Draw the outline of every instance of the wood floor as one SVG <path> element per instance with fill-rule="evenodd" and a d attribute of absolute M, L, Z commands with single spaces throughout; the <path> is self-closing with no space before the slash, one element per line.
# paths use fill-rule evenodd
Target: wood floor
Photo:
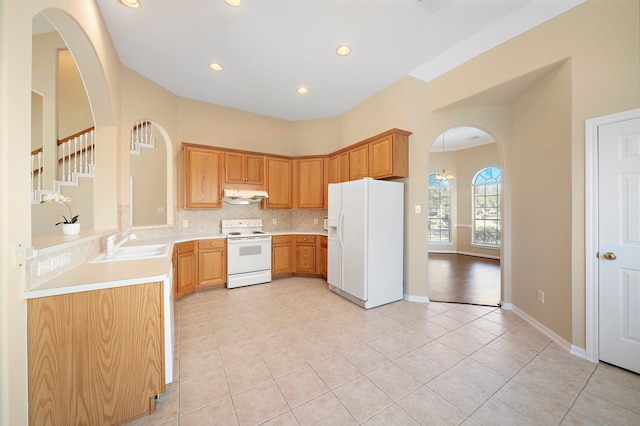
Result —
<path fill-rule="evenodd" d="M 430 301 L 466 303 L 481 305 L 498 306 L 500 299 L 500 261 L 498 260 L 454 254 L 429 253 L 428 267 L 429 281 L 429 297 Z"/>

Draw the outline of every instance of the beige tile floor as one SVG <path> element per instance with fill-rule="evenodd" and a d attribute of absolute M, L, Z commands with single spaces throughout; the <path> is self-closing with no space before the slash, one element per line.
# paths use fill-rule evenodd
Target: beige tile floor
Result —
<path fill-rule="evenodd" d="M 640 425 L 640 376 L 602 363 L 598 365 L 576 358 L 511 312 L 497 308 L 440 303 L 423 304 L 401 301 L 366 311 L 327 290 L 326 281 L 308 278 L 288 278 L 260 285 L 230 290 L 223 289 L 191 294 L 175 304 L 176 345 L 175 378 L 153 414 L 129 423 L 133 425 L 418 425 L 462 424 L 467 425 Z"/>

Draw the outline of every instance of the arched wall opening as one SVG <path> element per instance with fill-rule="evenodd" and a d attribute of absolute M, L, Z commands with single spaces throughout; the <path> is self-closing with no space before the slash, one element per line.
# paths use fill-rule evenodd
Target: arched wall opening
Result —
<path fill-rule="evenodd" d="M 428 194 L 426 218 L 427 224 L 427 261 L 428 267 L 427 292 L 429 300 L 490 305 L 504 304 L 509 296 L 509 284 L 504 271 L 508 269 L 509 256 L 504 253 L 509 244 L 510 227 L 504 208 L 509 186 L 505 181 L 508 176 L 508 169 L 505 164 L 504 146 L 492 131 L 481 125 L 467 123 L 446 127 L 431 143 L 428 156 L 425 189 Z M 492 214 L 499 216 L 497 232 L 499 244 L 481 241 L 474 241 L 473 234 L 478 221 L 474 216 L 473 179 L 481 170 L 494 167 L 501 169 L 499 211 L 492 210 Z M 440 181 L 433 181 L 438 173 Z M 447 209 L 440 208 L 449 202 Z M 447 175 L 453 179 L 447 180 Z"/>

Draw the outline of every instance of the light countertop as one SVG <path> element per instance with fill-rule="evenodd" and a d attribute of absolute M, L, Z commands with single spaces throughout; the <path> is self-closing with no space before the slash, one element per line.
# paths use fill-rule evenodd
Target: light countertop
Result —
<path fill-rule="evenodd" d="M 25 299 L 36 298 L 96 290 L 161 281 L 169 278 L 172 272 L 171 259 L 173 251 L 173 244 L 188 241 L 197 241 L 195 240 L 226 238 L 224 234 L 217 233 L 209 234 L 181 234 L 149 239 L 130 241 L 122 246 L 158 244 L 168 244 L 172 246 L 166 256 L 146 259 L 118 260 L 94 263 L 87 261 L 51 279 L 24 292 Z M 289 231 L 271 232 L 272 235 L 327 235 L 325 232 Z"/>

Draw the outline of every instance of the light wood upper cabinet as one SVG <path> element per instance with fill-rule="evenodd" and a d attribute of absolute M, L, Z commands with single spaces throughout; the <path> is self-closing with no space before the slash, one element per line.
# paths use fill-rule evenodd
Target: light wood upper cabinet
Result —
<path fill-rule="evenodd" d="M 185 208 L 222 208 L 221 188 L 222 166 L 223 153 L 220 151 L 203 147 L 198 147 L 183 143 L 184 153 L 184 184 Z"/>
<path fill-rule="evenodd" d="M 368 144 L 365 144 L 353 149 L 349 150 L 349 158 L 350 164 L 349 169 L 350 175 L 349 180 L 358 180 L 368 176 L 369 174 L 369 163 L 368 159 L 369 148 Z"/>
<path fill-rule="evenodd" d="M 350 178 L 349 173 L 349 150 L 341 153 L 334 155 L 329 158 L 329 183 L 339 183 L 349 181 Z"/>
<path fill-rule="evenodd" d="M 148 413 L 155 408 L 154 396 L 165 392 L 163 282 L 150 283 L 31 299 L 27 300 L 27 319 L 29 424 L 36 425 L 50 424 L 63 425 L 104 425 L 121 424 L 128 420 Z"/>
<path fill-rule="evenodd" d="M 263 208 L 276 209 L 292 209 L 292 193 L 291 189 L 292 177 L 292 162 L 290 159 L 277 157 L 266 157 L 265 161 L 266 165 L 266 190 L 269 197 L 263 201 Z"/>
<path fill-rule="evenodd" d="M 326 208 L 327 186 L 327 165 L 328 161 L 326 157 L 317 157 L 313 158 L 302 158 L 293 160 L 293 165 L 294 175 L 293 179 L 294 185 L 294 208 L 319 209 Z"/>
<path fill-rule="evenodd" d="M 264 186 L 264 180 L 265 158 L 263 155 L 248 154 L 236 152 L 224 152 L 225 176 L 225 183 L 251 185 L 256 189 Z"/>
<path fill-rule="evenodd" d="M 408 136 L 412 133 L 397 129 L 393 129 L 366 141 L 349 150 L 350 168 L 350 180 L 356 180 L 365 177 L 369 177 L 378 179 L 408 177 Z"/>

